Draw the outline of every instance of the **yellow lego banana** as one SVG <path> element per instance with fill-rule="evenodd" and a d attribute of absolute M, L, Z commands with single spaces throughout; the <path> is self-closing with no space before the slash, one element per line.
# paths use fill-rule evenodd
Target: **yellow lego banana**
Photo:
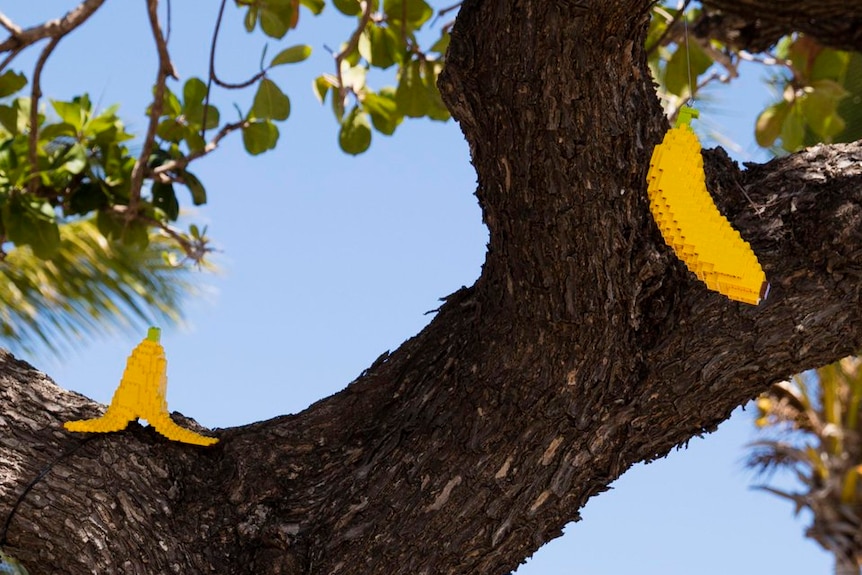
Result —
<path fill-rule="evenodd" d="M 675 126 L 667 132 L 662 142 L 654 149 L 647 178 L 650 209 L 665 241 L 693 273 L 709 288 L 734 300 L 756 305 L 768 295 L 769 284 L 753 250 L 717 209 L 705 185 L 700 143 L 689 124 L 692 117 L 698 117 L 697 111 L 683 106 Z"/>
<path fill-rule="evenodd" d="M 105 414 L 94 419 L 67 422 L 63 425 L 67 430 L 77 432 L 108 432 L 122 430 L 132 421 L 138 418 L 146 419 L 160 434 L 171 440 L 205 446 L 215 444 L 218 439 L 201 435 L 181 427 L 171 420 L 167 409 L 166 394 L 167 379 L 166 374 L 166 362 L 164 350 L 160 342 L 160 329 L 153 327 L 148 330 L 148 335 L 133 351 L 129 358 L 121 381 Z"/>

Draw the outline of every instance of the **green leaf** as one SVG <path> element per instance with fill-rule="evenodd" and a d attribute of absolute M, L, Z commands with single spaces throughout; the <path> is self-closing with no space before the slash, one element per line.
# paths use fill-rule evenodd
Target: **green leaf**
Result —
<path fill-rule="evenodd" d="M 762 147 L 771 147 L 781 133 L 783 124 L 786 118 L 789 107 L 787 101 L 782 101 L 767 108 L 758 116 L 755 128 L 755 135 L 757 143 Z"/>
<path fill-rule="evenodd" d="M 358 0 L 333 0 L 333 3 L 337 10 L 344 14 L 348 16 L 356 16 L 361 12 L 361 8 L 360 4 Z"/>
<path fill-rule="evenodd" d="M 286 64 L 301 62 L 308 58 L 312 52 L 312 48 L 307 45 L 297 45 L 285 49 L 278 53 L 273 59 L 270 64 L 270 67 Z"/>
<path fill-rule="evenodd" d="M 384 10 L 387 16 L 387 20 L 392 22 L 407 23 L 413 28 L 418 28 L 433 16 L 433 9 L 423 0 L 384 0 Z"/>
<path fill-rule="evenodd" d="M 149 233 L 148 226 L 138 221 L 127 222 L 122 230 L 120 238 L 124 245 L 136 249 L 143 250 L 147 248 L 149 244 Z"/>
<path fill-rule="evenodd" d="M 3 222 L 8 240 L 19 246 L 24 245 L 29 245 L 36 256 L 42 259 L 49 259 L 55 255 L 60 243 L 59 230 L 57 226 L 55 213 L 49 202 L 38 199 L 21 198 L 16 201 L 7 201 L 3 208 Z"/>
<path fill-rule="evenodd" d="M 86 110 L 82 104 L 89 104 L 88 100 L 82 101 L 76 101 L 74 100 L 70 102 L 58 101 L 51 101 L 51 105 L 62 120 L 73 127 L 76 133 L 82 130 L 83 125 L 86 120 L 89 109 L 89 105 L 87 105 Z"/>
<path fill-rule="evenodd" d="M 843 131 L 845 124 L 843 120 L 836 112 L 837 100 L 830 96 L 824 91 L 813 90 L 799 99 L 799 106 L 809 128 L 825 142 L 831 142 L 834 136 Z"/>
<path fill-rule="evenodd" d="M 198 132 L 204 120 L 204 103 L 207 93 L 207 86 L 201 79 L 192 77 L 185 83 L 183 91 L 183 100 L 181 113 L 185 117 L 186 123 L 197 128 L 192 132 Z M 214 106 L 207 104 L 206 111 L 206 129 L 212 129 L 218 127 L 220 120 L 219 110 Z M 198 149 L 198 142 L 194 142 L 194 147 L 187 137 L 186 139 L 192 149 Z"/>
<path fill-rule="evenodd" d="M 395 96 L 398 110 L 402 115 L 415 118 L 424 116 L 429 106 L 428 91 L 421 77 L 421 63 L 418 59 L 402 66 L 398 85 Z"/>
<path fill-rule="evenodd" d="M 306 7 L 315 15 L 319 15 L 325 7 L 325 3 L 324 0 L 300 0 L 300 4 Z"/>
<path fill-rule="evenodd" d="M 59 168 L 71 174 L 76 175 L 84 171 L 88 165 L 88 158 L 86 148 L 80 143 L 76 141 L 73 145 L 69 146 L 65 153 L 59 158 L 62 163 Z"/>
<path fill-rule="evenodd" d="M 371 141 L 371 131 L 367 113 L 362 112 L 358 106 L 352 109 L 347 115 L 342 122 L 339 137 L 339 144 L 342 150 L 348 154 L 357 155 L 365 151 L 369 148 Z"/>
<path fill-rule="evenodd" d="M 402 60 L 402 54 L 406 48 L 403 44 L 399 35 L 390 27 L 382 27 L 372 24 L 366 30 L 365 35 L 368 45 L 366 49 L 368 53 L 363 55 L 370 64 L 380 68 L 385 69 Z"/>
<path fill-rule="evenodd" d="M 273 120 L 285 120 L 289 117 L 290 111 L 290 103 L 289 99 L 280 89 L 276 84 L 267 78 L 263 78 L 260 83 L 250 112 L 250 118 L 256 119 Z"/>
<path fill-rule="evenodd" d="M 174 119 L 169 118 L 161 121 L 158 125 L 156 131 L 158 137 L 166 141 L 177 143 L 181 141 L 186 134 L 187 127 Z"/>
<path fill-rule="evenodd" d="M 845 76 L 851 53 L 828 48 L 824 48 L 817 56 L 811 68 L 810 79 L 810 83 L 813 84 L 817 81 L 827 80 L 842 81 Z"/>
<path fill-rule="evenodd" d="M 111 240 L 119 239 L 122 231 L 122 222 L 112 213 L 106 210 L 101 210 L 97 213 L 96 224 L 99 231 L 106 239 Z"/>
<path fill-rule="evenodd" d="M 437 79 L 441 71 L 443 66 L 441 62 L 426 60 L 423 64 L 424 80 L 428 94 L 429 107 L 428 105 L 427 115 L 430 119 L 438 121 L 447 121 L 451 116 L 439 92 L 437 85 Z"/>
<path fill-rule="evenodd" d="M 835 105 L 842 99 L 849 95 L 849 93 L 842 85 L 835 81 L 828 79 L 813 80 L 810 85 L 810 89 L 822 97 L 834 101 Z"/>
<path fill-rule="evenodd" d="M 323 104 L 325 101 L 326 96 L 329 89 L 335 87 L 331 80 L 326 77 L 326 75 L 323 75 L 316 78 L 313 83 L 313 90 L 319 102 Z"/>
<path fill-rule="evenodd" d="M 189 107 L 201 107 L 207 95 L 207 87 L 205 82 L 199 78 L 193 77 L 185 82 L 183 89 L 183 109 L 184 113 Z"/>
<path fill-rule="evenodd" d="M 265 4 L 261 7 L 259 16 L 261 28 L 265 34 L 271 37 L 279 39 L 283 37 L 287 32 L 290 29 L 294 14 L 292 0 L 267 0 Z"/>
<path fill-rule="evenodd" d="M 7 71 L 0 75 L 0 98 L 4 98 L 17 92 L 27 84 L 27 80 L 25 76 L 8 69 Z"/>
<path fill-rule="evenodd" d="M 245 15 L 244 20 L 244 26 L 247 32 L 251 33 L 254 29 L 258 20 L 259 14 L 259 9 L 257 6 L 251 5 Z"/>
<path fill-rule="evenodd" d="M 689 85 L 689 78 L 696 87 L 698 77 L 712 65 L 713 61 L 696 43 L 690 43 L 687 51 L 684 45 L 679 45 L 669 60 L 665 69 L 665 85 L 668 92 L 684 98 L 691 95 L 692 91 Z"/>
<path fill-rule="evenodd" d="M 444 30 L 441 34 L 440 38 L 432 45 L 429 51 L 434 52 L 441 54 L 445 54 L 448 48 L 450 41 L 451 37 L 448 31 Z M 650 45 L 648 41 L 646 45 Z"/>
<path fill-rule="evenodd" d="M 798 106 L 792 105 L 783 124 L 780 136 L 782 141 L 782 147 L 789 152 L 794 152 L 801 148 L 804 135 L 804 121 L 803 116 Z"/>
<path fill-rule="evenodd" d="M 39 140 L 44 143 L 48 143 L 58 138 L 66 137 L 69 138 L 76 138 L 78 134 L 73 126 L 65 122 L 61 122 L 61 123 L 49 124 L 42 127 L 39 132 Z"/>
<path fill-rule="evenodd" d="M 18 119 L 17 100 L 12 106 L 0 105 L 0 126 L 10 134 L 13 136 L 18 134 L 18 125 L 17 121 Z"/>
<path fill-rule="evenodd" d="M 242 131 L 244 145 L 247 152 L 252 155 L 258 155 L 276 147 L 279 134 L 277 127 L 269 120 L 253 122 L 247 126 Z"/>
<path fill-rule="evenodd" d="M 155 182 L 152 186 L 152 201 L 154 206 L 162 210 L 169 221 L 176 221 L 179 214 L 179 204 L 172 184 L 168 183 Z"/>
<path fill-rule="evenodd" d="M 103 191 L 102 187 L 99 183 L 89 182 L 84 182 L 73 191 L 68 201 L 68 206 L 65 212 L 68 215 L 83 215 L 108 206 L 109 199 L 108 195 Z"/>
<path fill-rule="evenodd" d="M 193 125 L 185 129 L 184 139 L 188 147 L 191 152 L 198 152 L 204 149 L 207 144 L 201 134 Z M 208 119 L 207 123 L 209 123 Z"/>
<path fill-rule="evenodd" d="M 849 92 L 848 96 L 840 101 L 837 110 L 840 115 L 846 122 L 847 126 L 840 136 L 840 142 L 851 142 L 862 139 L 862 53 L 855 52 L 851 54 L 843 87 Z"/>
<path fill-rule="evenodd" d="M 175 118 L 182 114 L 182 106 L 179 99 L 171 90 L 166 88 L 163 104 L 162 115 Z"/>
<path fill-rule="evenodd" d="M 398 113 L 397 106 L 395 99 L 395 90 L 392 87 L 381 89 L 379 93 L 368 92 L 364 94 L 361 103 L 363 110 L 369 114 L 374 128 L 385 135 L 391 135 L 403 119 L 402 115 Z"/>
<path fill-rule="evenodd" d="M 193 203 L 195 206 L 206 204 L 207 200 L 206 190 L 198 178 L 193 174 L 185 170 L 182 174 L 182 178 L 183 182 L 190 191 L 192 196 Z"/>

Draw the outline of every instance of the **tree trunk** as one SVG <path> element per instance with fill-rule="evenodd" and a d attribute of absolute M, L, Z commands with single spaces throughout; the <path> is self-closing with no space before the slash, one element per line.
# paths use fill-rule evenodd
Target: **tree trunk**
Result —
<path fill-rule="evenodd" d="M 835 561 L 835 567 L 834 571 L 835 575 L 860 575 L 860 567 L 855 558 L 847 558 L 836 554 Z"/>
<path fill-rule="evenodd" d="M 296 415 L 217 432 L 221 443 L 205 449 L 165 441 L 149 429 L 134 425 L 126 432 L 97 437 L 57 464 L 29 494 L 11 523 L 7 549 L 34 574 L 156 574 L 165 573 L 298 574 L 504 574 L 578 518 L 578 510 L 635 462 L 656 459 L 696 435 L 711 431 L 737 407 L 789 374 L 833 361 L 862 347 L 862 148 L 860 144 L 817 147 L 743 172 L 719 150 L 704 153 L 708 185 L 718 204 L 759 255 L 774 289 L 759 308 L 735 303 L 705 289 L 668 250 L 649 214 L 645 180 L 651 151 L 666 129 L 643 53 L 650 0 L 464 1 L 454 29 L 441 91 L 470 144 L 479 182 L 476 194 L 491 234 L 486 262 L 478 282 L 449 296 L 428 328 L 379 360 L 344 390 Z M 60 388 L 26 364 L 0 355 L 0 466 L 2 508 L 8 510 L 29 479 L 81 439 L 62 430 L 62 421 L 96 415 L 100 406 Z"/>

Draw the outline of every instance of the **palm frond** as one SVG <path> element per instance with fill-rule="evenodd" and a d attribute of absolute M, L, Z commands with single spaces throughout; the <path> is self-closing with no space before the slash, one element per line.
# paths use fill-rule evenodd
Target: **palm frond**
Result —
<path fill-rule="evenodd" d="M 745 465 L 759 473 L 771 472 L 779 468 L 795 468 L 801 466 L 815 470 L 821 470 L 822 464 L 816 451 L 810 447 L 801 448 L 782 441 L 772 440 L 761 440 L 747 444 L 751 451 Z"/>
<path fill-rule="evenodd" d="M 49 261 L 40 259 L 26 246 L 14 249 L 0 265 L 0 342 L 14 351 L 32 351 L 43 349 L 56 353 L 79 344 L 87 336 L 103 333 L 107 328 L 137 330 L 148 324 L 172 324 L 182 319 L 180 304 L 184 298 L 198 292 L 187 267 L 169 265 L 162 253 L 173 250 L 173 244 L 161 235 L 152 234 L 149 248 L 141 249 L 108 243 L 90 219 L 61 225 L 61 246 L 57 255 Z"/>

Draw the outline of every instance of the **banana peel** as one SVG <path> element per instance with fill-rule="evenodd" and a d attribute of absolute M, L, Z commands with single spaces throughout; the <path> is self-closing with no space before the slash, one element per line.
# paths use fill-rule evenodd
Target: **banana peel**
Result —
<path fill-rule="evenodd" d="M 167 364 L 163 347 L 160 343 L 160 329 L 153 327 L 148 330 L 148 336 L 131 352 L 122 379 L 105 414 L 100 417 L 92 419 L 66 422 L 64 426 L 68 431 L 103 433 L 124 430 L 128 423 L 139 418 L 144 419 L 159 433 L 170 440 L 204 446 L 215 444 L 218 439 L 201 435 L 192 431 L 181 427 L 171 420 L 166 403 L 166 388 L 167 384 L 166 369 Z"/>

